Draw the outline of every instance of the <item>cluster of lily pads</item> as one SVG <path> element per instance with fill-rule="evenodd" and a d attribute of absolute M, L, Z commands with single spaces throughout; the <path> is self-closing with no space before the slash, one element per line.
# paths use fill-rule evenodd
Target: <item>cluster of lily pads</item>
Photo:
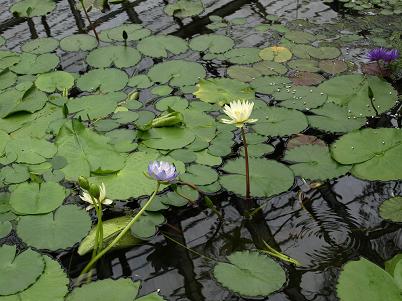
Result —
<path fill-rule="evenodd" d="M 402 14 L 402 2 L 399 0 L 325 0 L 322 2 L 331 4 L 336 3 L 341 4 L 346 9 L 358 12 L 364 12 L 368 10 L 376 9 L 380 9 L 379 12 L 380 14 L 385 15 Z"/>
<path fill-rule="evenodd" d="M 158 195 L 131 229 L 115 247 L 122 248 L 135 245 L 152 238 L 165 221 L 163 212 L 170 208 L 181 207 L 198 200 L 201 194 L 214 194 L 224 190 L 241 197 L 246 197 L 244 158 L 244 146 L 236 144 L 236 126 L 221 122 L 223 106 L 235 100 L 247 100 L 255 104 L 251 118 L 259 121 L 247 126 L 251 197 L 266 199 L 287 191 L 294 185 L 295 176 L 312 181 L 328 181 L 349 173 L 360 179 L 385 181 L 402 179 L 402 131 L 396 128 L 366 128 L 367 121 L 375 121 L 398 105 L 398 94 L 391 84 L 376 76 L 352 73 L 339 48 L 326 44 L 326 38 L 307 31 L 289 30 L 280 23 L 270 26 L 281 38 L 277 44 L 260 47 L 237 47 L 233 37 L 216 33 L 199 35 L 187 40 L 171 35 L 152 34 L 150 30 L 138 24 L 125 24 L 99 32 L 99 41 L 89 34 L 75 34 L 61 39 L 41 38 L 24 43 L 19 52 L 0 49 L 0 180 L 4 188 L 0 196 L 0 237 L 6 237 L 13 229 L 28 249 L 18 253 L 15 246 L 3 245 L 0 250 L 0 280 L 0 301 L 27 300 L 95 300 L 99 298 L 123 301 L 133 300 L 139 290 L 139 283 L 126 279 L 96 281 L 68 292 L 69 279 L 57 261 L 36 251 L 58 251 L 70 249 L 79 243 L 78 254 L 85 255 L 93 250 L 96 242 L 96 229 L 78 196 L 77 179 L 82 176 L 99 185 L 105 184 L 108 199 L 140 203 L 141 208 L 147 203 L 141 198 L 154 193 L 154 181 L 144 176 L 150 161 L 161 160 L 174 163 L 182 181 L 197 187 L 181 186 Z M 285 267 L 258 250 L 235 252 L 216 264 L 213 271 L 216 280 L 225 287 L 244 296 L 266 296 L 280 289 L 286 282 Z M 364 259 L 347 264 L 339 279 L 338 292 L 341 300 L 354 301 L 349 286 L 357 271 L 364 287 L 368 278 L 382 287 L 384 279 L 391 281 L 383 288 L 392 298 L 400 293 L 399 265 L 394 263 L 388 273 Z M 10 9 L 20 16 L 29 17 L 46 14 L 54 9 L 54 1 L 22 0 Z M 336 135 L 336 140 L 311 144 L 309 139 L 300 139 L 299 144 L 287 147 L 280 155 L 272 155 L 277 149 L 274 139 L 284 140 L 293 136 L 306 137 L 305 131 Z M 103 221 L 103 236 L 108 244 L 130 222 L 131 215 Z M 380 210 L 381 217 L 401 223 L 401 197 L 385 201 Z M 86 57 L 82 74 L 68 72 L 63 58 L 71 53 Z M 242 23 L 212 17 L 212 30 Z M 165 8 L 173 15 L 185 18 L 183 6 Z M 212 76 L 205 66 L 218 65 L 220 77 Z M 163 300 L 154 293 L 136 300 Z M 375 293 L 376 287 L 365 290 Z"/>

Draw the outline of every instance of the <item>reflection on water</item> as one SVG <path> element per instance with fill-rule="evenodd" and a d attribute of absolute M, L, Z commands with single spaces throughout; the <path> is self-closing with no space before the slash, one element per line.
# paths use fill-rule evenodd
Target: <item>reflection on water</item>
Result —
<path fill-rule="evenodd" d="M 222 222 L 211 212 L 203 207 L 183 209 L 167 212 L 167 223 L 159 235 L 146 244 L 127 250 L 110 253 L 99 265 L 95 278 L 130 277 L 135 280 L 143 280 L 142 295 L 157 289 L 170 300 L 214 301 L 227 300 L 245 300 L 221 288 L 212 278 L 211 270 L 215 262 L 207 258 L 220 259 L 237 250 L 264 248 L 264 241 L 301 262 L 302 266 L 296 268 L 287 264 L 289 280 L 283 291 L 264 299 L 272 301 L 303 301 L 307 300 L 324 301 L 336 300 L 335 289 L 336 278 L 343 263 L 360 255 L 380 264 L 402 249 L 401 229 L 378 218 L 378 207 L 381 202 L 394 195 L 402 194 L 402 184 L 394 182 L 365 182 L 348 175 L 315 189 L 310 189 L 301 181 L 289 192 L 269 200 L 259 200 L 251 206 L 262 208 L 251 221 L 243 219 L 244 203 L 225 193 L 215 196 L 214 201 L 221 209 L 226 220 Z M 104 14 L 94 11 L 90 13 L 98 30 L 116 26 L 126 22 L 141 23 L 156 33 L 173 34 L 185 38 L 210 31 L 205 27 L 209 22 L 208 15 L 217 15 L 231 19 L 239 17 L 246 18 L 248 27 L 259 24 L 270 14 L 281 16 L 289 20 L 297 18 L 312 18 L 317 22 L 332 21 L 338 14 L 319 0 L 304 1 L 284 0 L 215 0 L 203 1 L 206 6 L 205 12 L 198 17 L 186 19 L 182 22 L 163 14 L 164 2 L 155 0 L 137 1 L 113 7 L 111 11 Z M 80 13 L 74 9 L 73 0 L 59 0 L 56 12 L 44 18 L 37 18 L 29 23 L 22 19 L 10 17 L 7 11 L 14 0 L 0 0 L 0 31 L 8 40 L 8 49 L 18 50 L 22 43 L 31 38 L 49 36 L 61 38 L 74 33 L 88 31 Z M 246 27 L 238 27 L 230 33 L 239 46 L 264 46 L 272 37 L 272 33 L 257 34 Z M 76 277 L 89 259 L 71 253 L 55 254 L 60 259 L 72 277 Z M 83 54 L 61 53 L 62 69 L 72 72 L 86 71 Z M 222 76 L 222 66 L 208 64 L 210 75 Z M 152 60 L 144 60 L 137 68 L 146 69 L 152 64 Z M 174 240 L 205 256 L 200 256 L 178 245 Z M 143 92 L 140 100 L 145 102 L 152 97 Z M 272 141 L 272 145 L 281 144 L 277 141 Z M 8 240 L 17 240 L 15 236 Z"/>

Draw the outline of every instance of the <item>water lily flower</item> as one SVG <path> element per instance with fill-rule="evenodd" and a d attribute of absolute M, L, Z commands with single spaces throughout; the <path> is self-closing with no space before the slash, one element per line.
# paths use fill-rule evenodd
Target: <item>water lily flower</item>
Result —
<path fill-rule="evenodd" d="M 99 201 L 104 205 L 110 205 L 114 202 L 106 197 L 106 189 L 104 183 L 102 183 L 99 187 L 99 196 L 98 201 Z M 90 209 L 94 208 L 94 201 L 89 192 L 85 190 L 83 190 L 83 194 L 80 197 L 82 200 L 90 204 L 86 208 L 87 211 L 92 210 Z"/>
<path fill-rule="evenodd" d="M 233 124 L 240 128 L 244 126 L 244 124 L 249 123 L 253 123 L 257 121 L 259 119 L 250 119 L 250 115 L 251 115 L 253 109 L 254 103 L 243 100 L 242 101 L 238 100 L 239 101 L 234 101 L 229 104 L 230 105 L 225 105 L 224 109 L 223 110 L 226 115 L 232 119 L 221 119 L 222 122 L 228 124 Z"/>
<path fill-rule="evenodd" d="M 162 161 L 153 161 L 149 163 L 148 168 L 148 175 L 152 178 L 160 182 L 165 182 L 169 183 L 174 181 L 177 178 L 178 174 L 174 165 L 168 162 Z"/>
<path fill-rule="evenodd" d="M 399 58 L 399 51 L 396 49 L 388 49 L 384 48 L 380 47 L 382 48 L 375 48 L 369 51 L 368 56 L 369 60 L 372 61 L 383 61 L 389 63 Z"/>

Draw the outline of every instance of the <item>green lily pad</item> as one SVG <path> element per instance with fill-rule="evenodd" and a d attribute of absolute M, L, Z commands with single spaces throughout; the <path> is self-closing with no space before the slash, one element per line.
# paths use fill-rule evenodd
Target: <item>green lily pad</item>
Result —
<path fill-rule="evenodd" d="M 319 71 L 320 69 L 318 66 L 318 62 L 313 60 L 305 59 L 296 59 L 298 60 L 293 60 L 289 62 L 288 61 L 288 66 L 293 69 L 298 71 L 315 72 Z"/>
<path fill-rule="evenodd" d="M 29 41 L 24 44 L 21 48 L 22 52 L 27 52 L 35 54 L 40 54 L 52 52 L 59 46 L 59 41 L 53 38 L 49 38 L 48 37 L 44 38 L 41 38 Z"/>
<path fill-rule="evenodd" d="M 1 239 L 7 236 L 11 232 L 12 228 L 12 223 L 11 225 L 10 221 L 0 221 L 0 239 Z M 0 299 L 1 301 L 1 296 Z"/>
<path fill-rule="evenodd" d="M 64 90 L 68 90 L 73 86 L 75 81 L 74 76 L 67 72 L 63 71 L 56 71 L 48 73 L 41 74 L 36 78 L 35 84 L 38 89 L 45 92 L 52 93 L 56 91 L 64 92 Z"/>
<path fill-rule="evenodd" d="M 182 181 L 195 184 L 196 185 L 207 185 L 213 183 L 218 180 L 218 173 L 212 168 L 211 167 L 199 164 L 192 164 L 186 168 L 186 173 L 181 175 L 180 177 Z"/>
<path fill-rule="evenodd" d="M 149 239 L 155 235 L 157 231 L 157 227 L 165 222 L 165 218 L 162 214 L 158 213 L 147 212 L 146 214 L 142 215 L 141 216 L 137 222 L 132 225 L 131 230 L 131 234 L 135 237 L 140 239 L 145 240 Z"/>
<path fill-rule="evenodd" d="M 80 90 L 89 92 L 93 92 L 98 90 L 102 93 L 114 92 L 122 90 L 127 84 L 128 80 L 128 75 L 124 71 L 114 68 L 107 68 L 105 69 L 98 69 L 92 70 L 86 73 L 80 77 L 77 81 L 77 86 Z"/>
<path fill-rule="evenodd" d="M 274 152 L 275 148 L 272 146 L 268 144 L 251 144 L 253 145 L 248 145 L 248 155 L 251 157 L 261 157 L 265 155 L 266 154 L 270 154 L 270 153 Z M 240 153 L 244 158 L 245 154 L 244 151 L 244 147 L 241 147 L 240 149 Z"/>
<path fill-rule="evenodd" d="M 341 53 L 339 49 L 335 47 L 309 47 L 307 50 L 308 53 L 311 57 L 319 59 L 333 59 L 338 57 Z"/>
<path fill-rule="evenodd" d="M 160 85 L 162 86 L 157 86 L 151 89 L 151 93 L 155 95 L 162 96 L 166 96 L 170 94 L 173 90 L 170 86 L 166 85 Z"/>
<path fill-rule="evenodd" d="M 161 84 L 165 84 L 167 83 L 171 86 L 176 87 L 180 87 L 184 86 L 193 85 L 198 82 L 200 78 L 204 78 L 206 76 L 206 72 L 203 66 L 199 63 L 182 60 L 173 60 L 165 62 L 153 66 L 148 73 L 149 78 L 153 81 Z"/>
<path fill-rule="evenodd" d="M 250 182 L 251 196 L 256 197 L 268 197 L 279 194 L 288 190 L 293 185 L 294 179 L 293 173 L 289 168 L 282 164 L 272 160 L 268 160 L 260 158 L 249 158 L 250 174 Z M 222 169 L 226 174 L 220 176 L 219 182 L 224 188 L 239 195 L 245 196 L 245 165 L 244 158 L 240 158 L 233 160 L 226 162 Z"/>
<path fill-rule="evenodd" d="M 104 221 L 102 222 L 103 228 L 103 245 L 109 244 L 124 227 L 129 223 L 132 218 L 131 216 L 123 216 Z M 93 250 L 95 242 L 96 229 L 94 226 L 89 233 L 81 242 L 77 252 L 82 256 Z M 141 243 L 141 240 L 136 238 L 129 233 L 126 233 L 123 237 L 112 249 L 119 249 L 129 247 Z"/>
<path fill-rule="evenodd" d="M 219 262 L 214 268 L 213 272 L 216 279 L 221 285 L 230 290 L 243 296 L 252 297 L 267 296 L 280 289 L 286 283 L 286 275 L 284 269 L 276 262 L 272 259 L 258 252 L 242 251 L 244 252 L 237 252 L 227 256 L 228 262 Z M 247 282 L 247 286 L 243 284 Z"/>
<path fill-rule="evenodd" d="M 300 110 L 309 110 L 313 108 L 317 108 L 325 103 L 327 99 L 327 95 L 315 87 L 301 86 L 290 86 L 286 86 L 286 89 L 281 89 L 280 92 L 274 92 L 273 96 L 275 100 L 281 101 L 279 105 L 285 107 Z"/>
<path fill-rule="evenodd" d="M 350 115 L 358 117 L 376 115 L 376 111 L 382 113 L 387 111 L 394 106 L 397 99 L 397 93 L 389 83 L 377 77 L 354 74 L 355 75 L 343 75 L 335 77 L 320 84 L 319 88 L 328 95 L 328 101 L 347 108 Z M 374 97 L 372 103 L 369 97 L 368 90 L 370 86 Z"/>
<path fill-rule="evenodd" d="M 20 61 L 16 64 L 10 67 L 10 70 L 18 74 L 38 74 L 45 73 L 51 71 L 56 68 L 59 63 L 59 58 L 56 54 L 48 53 L 37 55 L 30 53 L 22 53 L 20 56 Z"/>
<path fill-rule="evenodd" d="M 295 175 L 312 180 L 323 180 L 332 179 L 344 175 L 350 170 L 351 166 L 349 165 L 341 165 L 332 159 L 329 150 L 326 146 L 317 145 L 317 144 L 315 145 L 303 145 L 286 151 L 283 160 L 287 161 L 294 162 L 290 167 L 293 171 Z"/>
<path fill-rule="evenodd" d="M 10 198 L 10 204 L 14 211 L 19 214 L 42 214 L 50 212 L 62 205 L 63 201 L 66 196 L 66 192 L 62 185 L 52 182 L 46 182 L 41 184 L 33 183 L 24 183 L 17 185 L 15 189 L 12 192 Z"/>
<path fill-rule="evenodd" d="M 396 301 L 401 299 L 399 289 L 391 275 L 375 264 L 363 258 L 362 258 L 357 261 L 351 261 L 347 262 L 339 276 L 337 287 L 337 294 L 341 301 L 357 301 L 364 300 L 368 301 L 387 300 L 394 300 Z"/>
<path fill-rule="evenodd" d="M 332 103 L 326 103 L 321 107 L 310 111 L 315 114 L 307 116 L 310 126 L 324 131 L 338 133 L 348 132 L 354 130 L 361 128 L 365 123 L 365 118 L 358 118 L 354 116 L 349 116 L 346 108 L 337 105 Z"/>
<path fill-rule="evenodd" d="M 180 173 L 184 173 L 184 165 L 182 162 L 173 160 L 169 157 L 160 158 L 159 153 L 155 152 L 151 153 L 139 152 L 134 152 L 127 158 L 125 166 L 119 171 L 113 174 L 94 177 L 90 179 L 98 183 L 104 183 L 107 188 L 107 196 L 112 199 L 125 200 L 131 198 L 135 198 L 146 195 L 151 195 L 155 189 L 156 185 L 155 181 L 147 178 L 144 174 L 147 170 L 148 165 L 150 161 L 153 161 L 158 159 L 174 163 Z M 136 185 L 132 185 L 133 181 L 135 181 Z M 165 186 L 163 184 L 161 188 L 162 190 Z"/>
<path fill-rule="evenodd" d="M 58 147 L 57 155 L 65 158 L 68 164 L 60 170 L 65 174 L 66 179 L 76 181 L 79 176 L 83 176 L 88 177 L 91 172 L 101 174 L 115 172 L 123 168 L 125 160 L 125 157 L 117 152 L 109 142 L 109 138 L 98 134 L 89 129 L 84 127 L 79 121 L 73 120 L 71 124 L 65 124 L 57 135 L 55 143 Z"/>
<path fill-rule="evenodd" d="M 14 161 L 21 163 L 36 164 L 42 163 L 51 158 L 55 155 L 57 151 L 57 147 L 53 144 L 45 140 L 38 139 L 29 137 L 18 137 L 20 138 L 10 140 L 7 144 L 5 148 L 5 160 L 10 159 L 10 163 Z"/>
<path fill-rule="evenodd" d="M 254 69 L 257 71 L 262 75 L 282 75 L 286 73 L 287 72 L 287 68 L 282 64 L 274 61 L 262 61 L 257 63 L 256 62 L 253 66 L 253 70 Z"/>
<path fill-rule="evenodd" d="M 279 63 L 285 62 L 291 59 L 292 58 L 292 54 L 288 48 L 281 46 L 271 46 L 273 47 L 268 47 L 261 50 L 259 54 L 260 57 L 264 60 L 273 61 Z"/>
<path fill-rule="evenodd" d="M 303 44 L 307 44 L 316 40 L 316 36 L 310 33 L 303 31 L 287 31 L 284 37 L 288 40 L 294 43 Z"/>
<path fill-rule="evenodd" d="M 257 123 L 253 125 L 254 130 L 260 135 L 269 136 L 282 136 L 300 133 L 301 132 L 308 127 L 307 119 L 305 115 L 299 111 L 291 109 L 276 107 L 268 107 L 262 110 L 258 110 L 254 113 L 253 113 L 252 117 L 258 119 Z"/>
<path fill-rule="evenodd" d="M 201 14 L 204 10 L 203 3 L 199 0 L 176 0 L 176 2 L 171 4 L 166 5 L 164 9 L 164 12 L 168 15 L 180 18 L 184 18 L 194 16 Z"/>
<path fill-rule="evenodd" d="M 113 65 L 118 68 L 123 68 L 135 66 L 141 59 L 141 55 L 137 49 L 131 47 L 119 46 L 106 46 L 104 47 L 96 48 L 89 53 L 86 59 L 87 63 L 91 66 L 97 68 L 105 68 L 109 67 Z"/>
<path fill-rule="evenodd" d="M 199 151 L 194 153 L 196 157 L 195 162 L 196 160 L 196 163 L 209 166 L 214 166 L 221 165 L 222 162 L 222 158 L 221 157 L 212 155 L 205 149 L 206 150 Z"/>
<path fill-rule="evenodd" d="M 71 52 L 82 51 L 88 51 L 94 49 L 98 44 L 96 38 L 90 35 L 86 34 L 73 34 L 75 35 L 68 36 L 64 38 L 60 41 L 60 48 L 64 50 L 65 51 Z"/>
<path fill-rule="evenodd" d="M 142 74 L 140 75 L 136 75 L 129 79 L 128 84 L 128 86 L 143 89 L 151 87 L 153 84 L 153 83 L 149 78 L 147 75 Z"/>
<path fill-rule="evenodd" d="M 26 289 L 31 285 L 35 283 L 45 269 L 45 263 L 43 258 L 40 254 L 29 249 L 17 255 L 15 246 L 4 245 L 0 247 L 0 270 L 2 277 L 0 277 L 0 295 L 10 295 L 15 294 Z"/>
<path fill-rule="evenodd" d="M 257 48 L 249 48 L 243 47 L 245 48 L 235 48 L 230 50 L 224 54 L 224 55 L 228 61 L 234 64 L 250 64 L 255 63 L 259 61 L 261 61 L 261 57 L 259 55 L 260 50 Z"/>
<path fill-rule="evenodd" d="M 5 89 L 11 86 L 15 83 L 17 79 L 17 75 L 11 71 L 7 69 L 3 69 L 5 70 L 0 71 L 0 91 Z"/>
<path fill-rule="evenodd" d="M 323 60 L 319 62 L 319 66 L 321 70 L 327 73 L 334 74 L 338 74 L 343 72 L 347 70 L 348 68 L 347 64 L 343 61 L 339 60 Z"/>
<path fill-rule="evenodd" d="M 241 99 L 246 100 L 250 100 L 254 99 L 255 95 L 253 89 L 248 85 L 244 83 L 234 79 L 220 78 L 213 78 L 209 79 L 201 79 L 197 85 L 197 91 L 193 93 L 196 97 L 203 101 L 211 103 L 216 103 L 221 106 L 235 100 Z"/>
<path fill-rule="evenodd" d="M 390 220 L 393 222 L 402 222 L 402 198 L 401 196 L 397 196 L 386 200 L 380 205 L 379 212 L 381 217 L 385 219 Z"/>
<path fill-rule="evenodd" d="M 190 48 L 196 51 L 215 53 L 223 53 L 233 48 L 235 42 L 231 38 L 223 35 L 213 34 L 207 34 L 203 35 L 200 35 L 191 39 L 190 44 L 189 43 Z"/>
<path fill-rule="evenodd" d="M 227 72 L 228 76 L 234 79 L 244 82 L 250 82 L 255 79 L 262 76 L 262 74 L 258 71 L 253 68 L 248 66 L 236 65 L 231 65 L 227 70 Z"/>
<path fill-rule="evenodd" d="M 104 30 L 99 33 L 99 39 L 106 42 L 119 41 L 121 42 L 124 41 L 123 32 L 126 32 L 127 36 L 127 41 L 137 41 L 142 39 L 150 35 L 151 31 L 139 24 L 124 24 L 119 26 L 109 29 Z"/>
<path fill-rule="evenodd" d="M 195 137 L 194 133 L 187 128 L 167 127 L 161 128 L 153 128 L 147 131 L 142 133 L 139 137 L 144 145 L 150 148 L 163 150 L 167 150 L 178 149 L 183 147 L 189 144 L 194 141 Z"/>
<path fill-rule="evenodd" d="M 184 98 L 176 96 L 172 96 L 170 97 L 162 98 L 155 104 L 155 108 L 160 111 L 164 111 L 168 110 L 169 107 L 174 110 L 177 111 L 181 111 L 187 108 L 189 103 L 188 102 L 186 98 Z"/>
<path fill-rule="evenodd" d="M 20 17 L 29 17 L 29 18 L 37 16 L 42 16 L 47 14 L 53 11 L 56 7 L 56 3 L 52 0 L 21 0 L 13 5 L 12 7 L 11 5 L 10 11 L 14 14 L 18 15 Z"/>
<path fill-rule="evenodd" d="M 178 37 L 171 35 L 154 35 L 156 36 L 151 36 L 142 40 L 138 43 L 137 48 L 142 54 L 155 58 L 167 58 L 171 54 L 175 55 L 186 52 L 188 48 L 186 41 Z"/>
<path fill-rule="evenodd" d="M 6 43 L 6 39 L 4 37 L 0 36 L 0 47 L 4 45 Z"/>
<path fill-rule="evenodd" d="M 19 54 L 11 51 L 4 50 L 0 50 L 0 69 L 2 70 L 13 66 L 17 64 L 21 59 Z"/>
<path fill-rule="evenodd" d="M 17 227 L 17 234 L 25 243 L 38 249 L 42 249 L 54 251 L 70 248 L 85 237 L 91 228 L 91 220 L 88 214 L 82 209 L 74 205 L 65 205 L 60 207 L 54 212 L 43 215 L 29 215 L 20 217 L 20 220 Z"/>
<path fill-rule="evenodd" d="M 256 79 L 251 82 L 252 89 L 253 88 L 254 88 L 256 92 L 266 94 L 272 94 L 275 92 L 281 92 L 282 89 L 289 89 L 287 88 L 286 88 L 291 82 L 289 78 L 282 76 L 264 76 Z"/>
<path fill-rule="evenodd" d="M 402 161 L 398 159 L 402 150 L 402 133 L 400 129 L 392 128 L 385 128 L 371 129 L 370 128 L 352 132 L 345 135 L 331 145 L 331 150 L 333 158 L 341 164 L 354 164 L 351 171 L 353 175 L 359 178 L 369 180 L 381 180 L 385 181 L 402 179 Z"/>

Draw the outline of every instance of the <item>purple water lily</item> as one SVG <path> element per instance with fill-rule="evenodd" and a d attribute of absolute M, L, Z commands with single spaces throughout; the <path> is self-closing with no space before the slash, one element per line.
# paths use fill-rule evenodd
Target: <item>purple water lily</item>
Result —
<path fill-rule="evenodd" d="M 149 163 L 148 168 L 148 172 L 149 176 L 160 182 L 172 182 L 177 178 L 178 174 L 174 165 L 164 161 L 153 161 Z"/>
<path fill-rule="evenodd" d="M 375 48 L 369 51 L 368 56 L 369 60 L 372 61 L 383 61 L 388 63 L 392 61 L 397 59 L 399 56 L 399 51 L 396 49 L 388 49 L 384 48 L 380 47 L 382 48 Z"/>

